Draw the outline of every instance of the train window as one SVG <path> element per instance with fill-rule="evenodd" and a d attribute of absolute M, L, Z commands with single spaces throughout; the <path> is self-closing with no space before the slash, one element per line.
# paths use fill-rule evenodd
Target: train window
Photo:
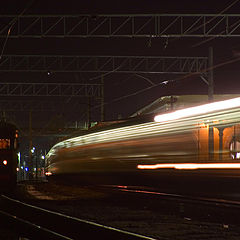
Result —
<path fill-rule="evenodd" d="M 10 139 L 0 139 L 0 149 L 9 149 L 10 147 Z"/>

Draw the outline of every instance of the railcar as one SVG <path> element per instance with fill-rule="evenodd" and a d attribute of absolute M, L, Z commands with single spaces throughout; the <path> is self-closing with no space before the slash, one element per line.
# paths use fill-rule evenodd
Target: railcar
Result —
<path fill-rule="evenodd" d="M 99 182 L 104 179 L 107 184 L 122 184 L 126 183 L 133 184 L 137 183 L 142 184 L 147 183 L 149 179 L 159 184 L 158 178 L 168 174 L 187 175 L 205 173 L 212 175 L 223 175 L 240 176 L 240 98 L 236 98 L 226 100 L 178 110 L 173 112 L 165 113 L 154 116 L 149 116 L 145 117 L 144 121 L 128 121 L 116 124 L 106 129 L 99 129 L 93 130 L 85 134 L 67 139 L 54 145 L 46 156 L 47 174 L 53 176 L 76 176 L 84 178 L 85 181 Z"/>
<path fill-rule="evenodd" d="M 17 127 L 13 124 L 9 123 L 4 120 L 1 120 L 0 123 L 0 187 L 8 187 L 10 188 L 15 186 L 16 185 L 17 177 L 17 172 L 18 152 L 18 145 L 19 147 L 18 138 L 18 131 Z"/>

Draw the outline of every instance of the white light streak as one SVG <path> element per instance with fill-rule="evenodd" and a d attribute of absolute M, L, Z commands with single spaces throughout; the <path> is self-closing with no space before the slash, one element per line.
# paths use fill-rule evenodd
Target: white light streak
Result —
<path fill-rule="evenodd" d="M 200 124 L 208 122 L 212 125 L 214 121 L 214 126 L 223 122 L 228 124 L 240 122 L 240 98 L 233 99 L 217 102 L 181 110 L 171 113 L 159 115 L 155 117 L 155 120 L 159 120 L 161 122 L 151 122 L 116 128 L 92 133 L 72 138 L 61 142 L 55 145 L 49 152 L 46 157 L 47 159 L 55 155 L 59 149 L 82 147 L 93 144 L 98 144 L 112 142 L 126 141 L 134 139 L 139 139 L 156 136 L 169 135 L 181 132 L 193 130 L 200 126 Z M 180 118 L 180 120 L 174 121 L 167 121 L 172 120 Z"/>
<path fill-rule="evenodd" d="M 211 103 L 198 106 L 184 109 L 178 110 L 174 112 L 155 116 L 154 121 L 157 122 L 162 122 L 174 120 L 179 119 L 185 117 L 189 117 L 191 116 L 204 114 L 216 111 L 224 110 L 229 109 L 240 106 L 240 98 L 233 98 L 235 99 L 230 99 L 228 100 Z"/>
<path fill-rule="evenodd" d="M 162 164 L 144 165 L 138 165 L 137 168 L 143 170 L 150 169 L 148 170 L 161 169 L 172 169 L 170 168 L 181 170 L 185 170 L 204 169 L 240 169 L 240 163 L 175 163 L 171 164 Z"/>

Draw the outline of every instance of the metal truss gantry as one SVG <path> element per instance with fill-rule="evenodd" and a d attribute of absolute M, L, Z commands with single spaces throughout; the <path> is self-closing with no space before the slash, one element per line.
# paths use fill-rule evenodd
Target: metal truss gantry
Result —
<path fill-rule="evenodd" d="M 11 38 L 22 38 L 26 37 L 31 38 L 36 38 L 53 37 L 57 38 L 76 37 L 162 37 L 240 37 L 240 14 L 121 14 L 107 15 L 102 14 L 96 15 L 84 14 L 82 15 L 2 15 L 0 17 L 0 37 L 5 38 L 7 35 Z"/>
<path fill-rule="evenodd" d="M 60 97 L 58 96 L 65 97 L 90 97 L 101 98 L 101 89 L 102 85 L 100 84 L 89 84 L 67 83 L 17 83 L 1 82 L 0 85 L 0 96 L 9 96 L 7 97 L 15 96 L 32 96 L 37 97 L 35 96 L 44 97 Z"/>
<path fill-rule="evenodd" d="M 69 112 L 73 111 L 73 109 L 79 112 L 85 107 L 86 109 L 86 104 L 77 101 L 73 101 L 69 102 L 65 101 L 58 102 L 54 101 L 48 101 L 44 100 L 40 101 L 34 100 L 26 101 L 28 100 L 17 100 L 11 99 L 13 100 L 0 100 L 0 107 L 1 111 L 10 112 L 29 112 L 30 110 L 33 112 L 51 112 L 62 111 L 64 108 L 64 112 L 70 111 Z"/>
<path fill-rule="evenodd" d="M 74 83 L 42 83 L 30 82 L 26 83 L 14 82 L 0 82 L 0 96 L 5 97 L 13 97 L 17 96 L 26 97 L 84 97 L 97 99 L 101 101 L 101 119 L 104 120 L 104 86 L 103 75 L 111 73 L 116 73 L 139 74 L 159 74 L 187 74 L 191 73 L 195 74 L 199 74 L 206 77 L 208 65 L 208 57 L 171 57 L 137 56 L 68 56 L 50 55 L 46 56 L 40 55 L 3 55 L 0 61 L 0 72 L 52 72 L 68 72 L 94 73 L 99 75 L 95 78 L 101 78 L 101 84 L 91 83 L 92 84 Z M 8 103 L 0 104 L 5 111 L 12 111 L 12 109 L 22 109 L 23 112 L 27 109 L 39 109 L 39 112 L 43 107 L 42 101 L 35 104 L 22 101 L 16 102 L 13 101 Z M 51 111 L 51 105 L 44 104 L 46 111 Z M 70 106 L 76 108 L 81 109 L 82 106 Z"/>
<path fill-rule="evenodd" d="M 165 57 L 143 56 L 68 56 L 50 55 L 46 56 L 38 55 L 4 55 L 0 61 L 0 72 L 78 72 L 107 73 L 135 73 L 139 74 L 144 73 L 151 74 L 170 73 L 175 74 L 198 73 L 206 72 L 208 61 L 208 57 Z"/>

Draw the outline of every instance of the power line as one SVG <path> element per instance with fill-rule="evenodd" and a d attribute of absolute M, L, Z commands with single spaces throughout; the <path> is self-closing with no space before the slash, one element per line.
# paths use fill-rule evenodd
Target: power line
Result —
<path fill-rule="evenodd" d="M 200 25 L 194 28 L 187 32 L 192 33 L 195 31 L 196 31 L 202 27 L 203 27 L 210 23 L 218 17 L 225 13 L 228 10 L 234 5 L 238 2 L 240 1 L 240 0 L 235 0 L 220 12 L 216 15 L 207 21 Z M 200 46 L 200 45 L 212 40 L 216 38 L 216 36 L 212 36 L 214 37 L 209 38 L 191 46 L 191 47 L 195 47 Z M 238 24 L 240 22 L 238 21 L 236 22 L 230 26 L 230 28 Z M 173 41 L 172 42 L 177 40 L 182 37 L 180 37 L 176 38 L 169 41 Z M 164 47 L 165 50 L 168 45 L 168 41 L 167 44 L 165 42 Z M 223 31 L 221 31 L 220 34 L 225 32 Z M 200 21 L 200 18 L 199 19 Z"/>
<path fill-rule="evenodd" d="M 114 99 L 111 101 L 107 103 L 104 103 L 104 105 L 108 105 L 115 102 L 131 97 L 139 94 L 154 88 L 159 86 L 161 85 L 165 86 L 167 84 L 179 81 L 197 75 L 199 75 L 199 73 L 191 73 L 184 76 L 171 80 L 167 80 L 162 82 L 158 84 L 155 84 L 146 88 L 142 89 L 131 94 L 126 95 L 118 98 Z M 213 70 L 218 68 L 235 62 L 240 61 L 240 57 L 232 59 L 230 59 L 227 61 L 217 64 L 212 67 L 202 70 L 202 73 L 207 72 L 210 70 Z M 98 105 L 93 108 L 97 108 L 101 106 L 100 105 Z"/>
<path fill-rule="evenodd" d="M 30 7 L 35 0 L 33 0 L 27 5 L 26 6 L 21 13 L 17 16 L 9 23 L 10 27 L 8 29 L 7 35 L 4 42 L 1 53 L 0 57 L 0 61 L 2 57 L 4 52 L 5 48 L 6 45 L 11 32 L 11 30 L 14 25 L 17 21 L 19 17 L 23 15 Z"/>
<path fill-rule="evenodd" d="M 236 0 L 223 10 L 216 16 L 211 19 L 214 20 L 217 16 L 222 14 L 238 2 L 240 1 L 240 0 Z M 191 46 L 192 48 L 195 47 L 199 46 L 216 38 L 216 36 L 212 37 L 208 39 L 202 41 Z M 240 21 L 238 21 L 236 22 L 230 26 L 230 28 L 235 26 L 236 24 L 237 26 Z M 223 31 L 219 32 L 221 33 L 225 32 Z M 206 24 L 210 22 L 211 21 L 207 22 L 206 23 Z"/>

